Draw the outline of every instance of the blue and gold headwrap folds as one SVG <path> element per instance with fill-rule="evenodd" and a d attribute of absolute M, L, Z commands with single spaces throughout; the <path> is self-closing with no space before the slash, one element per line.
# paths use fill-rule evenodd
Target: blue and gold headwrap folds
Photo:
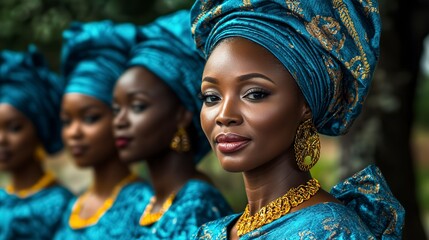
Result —
<path fill-rule="evenodd" d="M 291 1 L 283 1 L 249 0 L 245 1 L 231 0 L 218 1 L 214 0 L 203 0 L 195 2 L 191 13 L 192 29 L 197 47 L 201 49 L 207 57 L 217 43 L 223 39 L 231 37 L 242 37 L 261 45 L 277 57 L 284 66 L 292 75 L 296 81 L 312 111 L 314 123 L 319 133 L 335 136 L 346 133 L 349 127 L 361 111 L 362 105 L 368 92 L 379 54 L 379 45 L 381 25 L 377 1 L 366 0 L 362 1 L 352 0 L 306 1 L 297 0 Z"/>
<path fill-rule="evenodd" d="M 64 83 L 62 79 L 49 70 L 44 58 L 34 45 L 30 45 L 27 52 L 22 52 L 4 51 L 0 52 L 0 103 L 11 105 L 25 115 L 33 124 L 46 152 L 51 154 L 57 152 L 62 149 L 63 145 L 61 139 L 61 125 L 59 115 L 62 94 Z"/>
<path fill-rule="evenodd" d="M 198 98 L 198 94 L 200 91 L 200 83 L 205 61 L 199 54 L 193 41 L 190 29 L 191 26 L 190 21 L 189 11 L 183 10 L 158 18 L 152 23 L 145 26 L 141 29 L 141 42 L 133 50 L 131 54 L 131 59 L 128 67 L 139 66 L 146 68 L 163 81 L 173 90 L 186 108 L 193 113 L 193 124 L 197 131 L 197 140 L 192 142 L 195 152 L 194 163 L 199 162 L 210 149 L 209 144 L 201 128 L 199 114 L 202 103 Z"/>
<path fill-rule="evenodd" d="M 86 23 L 74 22 L 63 34 L 63 44 L 61 60 L 63 74 L 66 78 L 67 82 L 65 93 L 78 93 L 92 97 L 101 101 L 110 106 L 112 103 L 112 93 L 116 82 L 125 69 L 131 47 L 136 44 L 137 27 L 132 24 L 115 24 L 108 20 L 103 21 Z"/>

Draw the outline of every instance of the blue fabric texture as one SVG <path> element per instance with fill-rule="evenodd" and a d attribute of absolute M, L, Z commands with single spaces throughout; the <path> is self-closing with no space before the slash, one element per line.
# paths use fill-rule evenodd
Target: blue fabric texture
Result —
<path fill-rule="evenodd" d="M 115 24 L 109 20 L 87 23 L 73 22 L 70 27 L 63 32 L 63 43 L 61 59 L 62 68 L 62 72 L 66 79 L 67 83 L 65 93 L 78 93 L 92 97 L 101 101 L 110 106 L 112 103 L 112 93 L 116 82 L 125 69 L 131 47 L 136 44 L 137 31 L 137 27 L 132 24 Z"/>
<path fill-rule="evenodd" d="M 59 226 L 62 217 L 70 200 L 73 196 L 68 190 L 61 186 L 56 185 L 45 189 L 25 198 L 19 198 L 15 195 L 11 195 L 2 189 L 0 189 L 0 240 L 25 239 L 30 239 L 39 240 L 52 239 L 53 235 Z"/>
<path fill-rule="evenodd" d="M 50 153 L 55 153 L 62 149 L 63 146 L 61 138 L 61 125 L 59 115 L 61 101 L 64 85 L 64 81 L 48 69 L 47 63 L 42 55 L 34 45 L 30 45 L 27 52 L 17 52 L 4 50 L 0 52 L 0 104 L 9 104 L 22 113 L 32 122 L 43 145 L 46 152 Z"/>
<path fill-rule="evenodd" d="M 393 196 L 378 168 L 371 165 L 333 188 L 331 193 L 337 198 L 345 204 L 343 205 L 331 202 L 317 204 L 286 215 L 264 226 L 246 234 L 239 238 L 242 240 L 253 239 L 275 239 L 281 240 L 286 239 L 290 240 L 299 239 L 401 239 L 404 220 L 404 209 Z M 228 232 L 241 214 L 236 214 L 209 223 L 202 226 L 194 236 L 194 239 L 227 239 Z"/>
<path fill-rule="evenodd" d="M 101 239 L 105 240 L 122 239 L 133 239 L 131 231 L 139 226 L 139 213 L 143 212 L 144 208 L 149 202 L 150 198 L 153 194 L 150 186 L 145 182 L 134 182 L 123 187 L 119 193 L 114 203 L 110 209 L 106 211 L 96 224 L 85 228 L 77 229 L 72 229 L 69 225 L 69 220 L 72 209 L 77 199 L 73 199 L 70 203 L 64 215 L 59 228 L 54 239 L 62 240 Z"/>
<path fill-rule="evenodd" d="M 197 47 L 208 57 L 213 49 L 221 40 L 232 37 L 242 37 L 257 43 L 272 53 L 292 75 L 296 81 L 312 111 L 314 123 L 319 133 L 335 136 L 346 133 L 349 127 L 360 112 L 370 86 L 374 70 L 378 61 L 381 24 L 377 1 L 354 1 L 350 0 L 316 1 L 285 1 L 275 0 L 271 1 L 259 0 L 240 1 L 236 0 L 203 0 L 196 1 L 191 11 L 192 30 Z"/>
<path fill-rule="evenodd" d="M 172 14 L 160 17 L 150 24 L 143 26 L 140 30 L 140 43 L 133 48 L 128 67 L 139 66 L 146 68 L 163 81 L 173 90 L 186 108 L 193 113 L 193 124 L 197 131 L 198 140 L 191 143 L 197 146 L 191 146 L 196 150 L 194 159 L 197 164 L 210 150 L 210 146 L 201 128 L 199 113 L 203 102 L 197 97 L 200 90 L 202 72 L 204 67 L 205 61 L 199 54 L 193 41 L 190 29 L 190 19 L 189 11 L 185 10 L 181 10 Z"/>
<path fill-rule="evenodd" d="M 148 227 L 141 227 L 134 229 L 136 230 L 133 237 L 135 239 L 151 239 L 149 240 L 164 239 L 188 240 L 197 230 L 203 224 L 220 218 L 232 213 L 232 211 L 228 204 L 219 191 L 211 185 L 203 181 L 197 180 L 191 180 L 185 184 L 177 194 L 171 206 L 157 222 Z"/>

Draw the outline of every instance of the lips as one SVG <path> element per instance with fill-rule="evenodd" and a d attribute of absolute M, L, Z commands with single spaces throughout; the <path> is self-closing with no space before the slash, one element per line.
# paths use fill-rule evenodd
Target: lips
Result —
<path fill-rule="evenodd" d="M 233 133 L 220 133 L 215 139 L 217 147 L 218 150 L 223 153 L 233 153 L 238 151 L 242 149 L 247 146 L 250 141 L 250 139 Z"/>
<path fill-rule="evenodd" d="M 80 157 L 84 155 L 88 148 L 86 146 L 82 145 L 72 145 L 74 146 L 70 146 L 69 149 L 71 153 L 74 157 Z"/>
<path fill-rule="evenodd" d="M 126 148 L 130 143 L 132 139 L 128 137 L 117 137 L 115 140 L 115 144 L 117 148 L 121 149 L 122 148 Z"/>

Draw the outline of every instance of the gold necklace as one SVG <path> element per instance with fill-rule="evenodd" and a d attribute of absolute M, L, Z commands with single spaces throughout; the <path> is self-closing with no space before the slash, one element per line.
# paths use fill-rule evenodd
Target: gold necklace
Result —
<path fill-rule="evenodd" d="M 173 191 L 164 202 L 161 208 L 158 212 L 152 213 L 151 212 L 156 201 L 156 197 L 154 196 L 151 198 L 149 203 L 146 207 L 139 221 L 141 226 L 148 226 L 158 221 L 163 215 L 170 207 L 172 204 L 175 197 L 175 193 Z"/>
<path fill-rule="evenodd" d="M 47 172 L 33 185 L 30 187 L 26 189 L 20 190 L 15 190 L 15 189 L 12 185 L 8 185 L 5 190 L 10 194 L 14 194 L 20 198 L 25 198 L 31 195 L 36 193 L 50 185 L 55 181 L 55 178 L 52 173 Z"/>
<path fill-rule="evenodd" d="M 291 208 L 295 207 L 305 201 L 309 199 L 317 193 L 320 188 L 319 182 L 315 179 L 311 179 L 304 185 L 300 185 L 296 188 L 292 188 L 284 195 L 274 200 L 267 205 L 261 208 L 255 215 L 251 216 L 248 203 L 244 212 L 241 216 L 237 222 L 237 235 L 240 237 L 245 234 L 256 229 L 261 227 L 283 216 L 289 212 Z"/>
<path fill-rule="evenodd" d="M 87 198 L 91 190 L 89 190 L 80 197 L 78 199 L 74 205 L 69 219 L 69 226 L 73 229 L 78 229 L 87 227 L 96 224 L 106 211 L 110 209 L 114 202 L 118 194 L 123 187 L 125 185 L 137 179 L 137 176 L 134 174 L 130 174 L 125 178 L 115 185 L 111 194 L 104 202 L 100 208 L 98 208 L 96 212 L 90 217 L 85 219 L 80 217 L 79 214 L 82 209 L 84 200 Z"/>

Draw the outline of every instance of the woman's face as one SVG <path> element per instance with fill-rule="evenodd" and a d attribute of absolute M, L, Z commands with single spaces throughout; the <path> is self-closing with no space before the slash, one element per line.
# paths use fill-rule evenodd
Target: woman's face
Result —
<path fill-rule="evenodd" d="M 63 125 L 62 132 L 62 136 L 66 146 L 74 158 L 78 166 L 82 167 L 93 166 L 104 163 L 117 157 L 117 152 L 114 145 L 113 133 L 111 127 L 113 116 L 110 106 L 92 97 L 76 93 L 69 93 L 64 95 L 62 103 L 61 118 Z"/>
<path fill-rule="evenodd" d="M 116 146 L 119 151 L 121 160 L 125 162 L 132 162 L 142 160 L 148 160 L 153 158 L 157 158 L 169 151 L 169 146 L 181 120 L 182 116 L 185 111 L 177 97 L 163 81 L 144 68 L 140 67 L 133 67 L 126 71 L 120 78 L 115 87 L 113 108 L 115 113 L 114 126 L 114 131 L 116 142 Z"/>
<path fill-rule="evenodd" d="M 10 105 L 6 104 L 0 104 L 0 170 L 12 171 L 21 167 L 30 162 L 35 161 L 35 155 L 36 149 L 40 144 L 40 142 L 33 124 L 28 118 L 19 111 Z"/>
<path fill-rule="evenodd" d="M 274 159 L 291 157 L 293 153 L 293 142 L 296 131 L 305 114 L 309 114 L 300 91 L 291 75 L 271 53 L 264 48 L 248 40 L 241 38 L 233 38 L 220 43 L 213 51 L 207 62 L 203 73 L 201 90 L 204 102 L 201 113 L 201 119 L 202 127 L 215 153 L 219 159 L 223 168 L 228 171 L 237 172 L 251 171 L 269 162 Z"/>

